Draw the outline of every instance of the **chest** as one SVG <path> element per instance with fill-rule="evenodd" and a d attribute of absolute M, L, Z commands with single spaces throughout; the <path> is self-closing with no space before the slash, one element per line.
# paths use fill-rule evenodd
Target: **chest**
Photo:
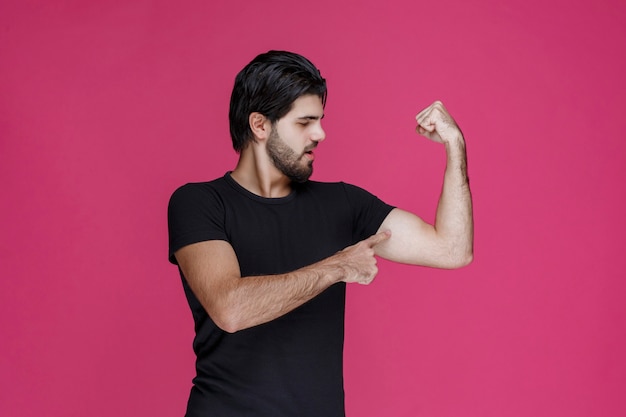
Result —
<path fill-rule="evenodd" d="M 226 232 L 238 258 L 242 275 L 253 275 L 283 273 L 314 263 L 331 255 L 353 243 L 353 217 L 348 206 L 337 201 L 318 199 L 302 198 L 282 204 L 260 204 L 250 203 L 233 205 L 226 213 L 225 224 Z"/>

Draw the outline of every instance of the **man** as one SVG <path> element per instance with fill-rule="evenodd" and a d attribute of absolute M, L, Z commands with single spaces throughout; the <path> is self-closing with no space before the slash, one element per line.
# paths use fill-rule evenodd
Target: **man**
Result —
<path fill-rule="evenodd" d="M 310 181 L 316 147 L 326 138 L 322 125 L 327 85 L 317 69 L 306 58 L 289 52 L 271 51 L 257 57 L 238 74 L 232 94 L 229 117 L 233 146 L 240 156 L 236 169 L 211 182 L 184 185 L 174 193 L 169 204 L 170 262 L 178 263 L 185 291 L 195 322 L 196 336 L 194 340 L 197 373 L 188 403 L 187 416 L 344 416 L 344 401 L 342 367 L 345 283 L 369 284 L 377 274 L 376 256 L 404 263 L 446 268 L 462 267 L 472 261 L 473 229 L 471 198 L 466 169 L 465 142 L 460 130 L 439 101 L 417 114 L 417 132 L 445 146 L 448 160 L 434 227 L 422 221 L 419 217 L 386 204 L 362 189 L 345 183 L 323 183 Z"/>

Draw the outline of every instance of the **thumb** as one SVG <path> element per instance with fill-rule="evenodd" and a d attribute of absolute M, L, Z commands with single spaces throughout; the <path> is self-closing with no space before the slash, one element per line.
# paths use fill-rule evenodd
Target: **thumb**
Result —
<path fill-rule="evenodd" d="M 373 247 L 380 243 L 381 243 L 387 240 L 391 237 L 391 231 L 389 230 L 385 230 L 371 236 L 367 239 L 367 243 L 368 243 L 370 247 Z"/>

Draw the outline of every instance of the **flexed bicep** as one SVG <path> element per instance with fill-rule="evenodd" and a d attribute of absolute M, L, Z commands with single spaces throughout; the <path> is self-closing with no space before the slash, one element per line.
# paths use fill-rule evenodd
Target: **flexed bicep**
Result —
<path fill-rule="evenodd" d="M 438 235 L 434 226 L 429 224 L 413 213 L 396 208 L 390 212 L 381 225 L 379 231 L 388 230 L 392 232 L 389 240 L 380 244 L 375 247 L 376 255 L 389 260 L 402 263 L 432 267 L 445 268 L 453 267 L 449 260 L 449 251 L 443 239 Z"/>

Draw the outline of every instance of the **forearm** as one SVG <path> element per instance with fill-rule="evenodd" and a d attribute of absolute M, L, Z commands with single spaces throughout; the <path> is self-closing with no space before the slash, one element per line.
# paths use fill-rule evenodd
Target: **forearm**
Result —
<path fill-rule="evenodd" d="M 383 232 L 372 236 L 333 255 L 316 263 L 289 273 L 275 275 L 240 277 L 238 268 L 228 273 L 211 274 L 206 271 L 197 271 L 196 277 L 204 277 L 193 281 L 199 287 L 197 291 L 192 287 L 207 311 L 218 326 L 227 331 L 233 332 L 271 321 L 287 313 L 310 300 L 337 282 L 368 284 L 373 280 L 378 271 L 374 248 L 379 243 L 389 239 L 391 233 Z M 222 276 L 217 281 L 214 276 Z"/>
<path fill-rule="evenodd" d="M 447 161 L 442 190 L 437 209 L 435 225 L 436 233 L 446 249 L 451 263 L 460 266 L 470 263 L 473 257 L 473 224 L 472 201 L 467 170 L 467 162 L 464 138 L 459 133 L 457 137 L 444 143 L 446 148 Z"/>
<path fill-rule="evenodd" d="M 233 280 L 227 290 L 223 292 L 224 296 L 219 299 L 218 304 L 213 310 L 219 312 L 214 319 L 220 327 L 229 332 L 234 332 L 268 322 L 284 315 L 313 298 L 335 283 L 341 281 L 342 274 L 340 268 L 328 268 L 323 261 L 285 274 L 258 276 L 249 276 Z"/>

